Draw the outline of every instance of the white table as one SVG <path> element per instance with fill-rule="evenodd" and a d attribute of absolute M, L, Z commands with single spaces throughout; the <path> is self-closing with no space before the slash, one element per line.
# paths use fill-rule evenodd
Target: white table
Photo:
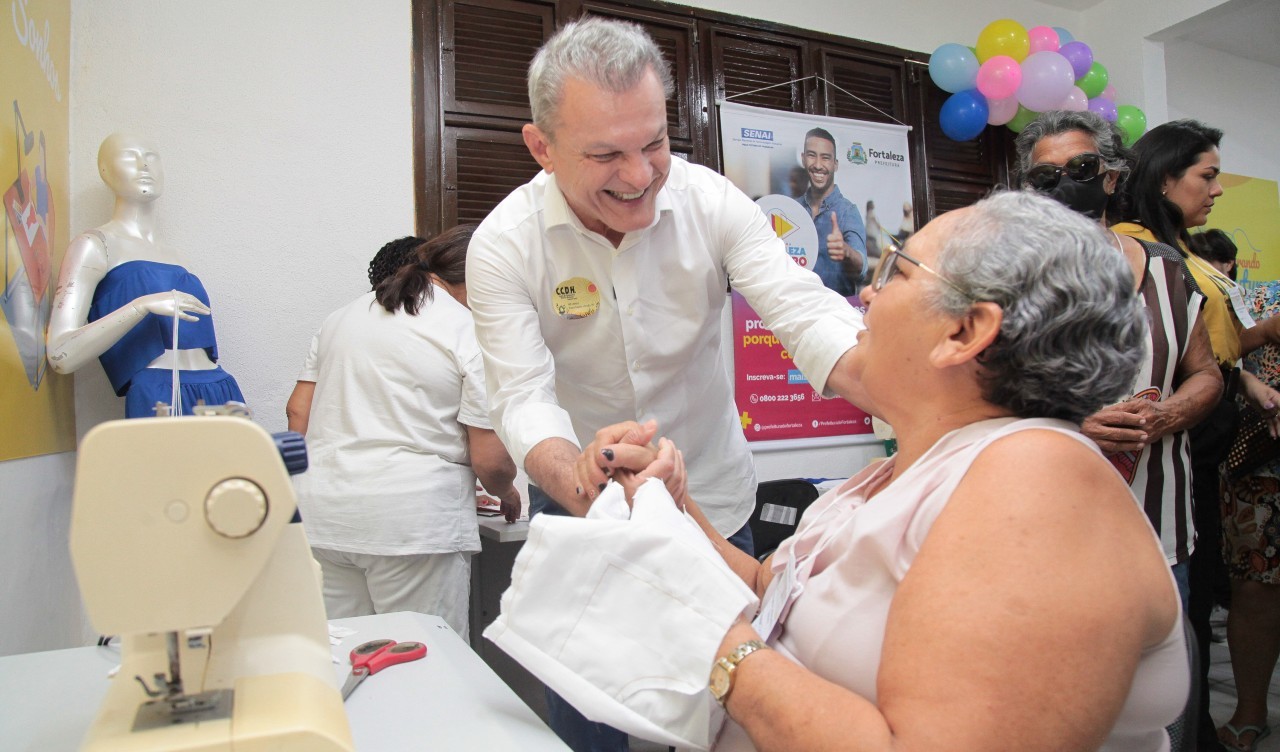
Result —
<path fill-rule="evenodd" d="M 439 617 L 405 612 L 334 620 L 331 624 L 357 630 L 332 649 L 341 662 L 333 667 L 340 682 L 350 669 L 346 657 L 358 643 L 377 638 L 424 642 L 429 654 L 421 660 L 395 666 L 368 678 L 348 699 L 346 707 L 357 751 L 370 752 L 425 749 L 502 751 L 506 750 L 564 752 L 568 748 Z M 10 752 L 56 752 L 76 750 L 95 716 L 108 687 L 107 672 L 119 662 L 119 647 L 86 647 L 0 658 L 0 748 Z"/>

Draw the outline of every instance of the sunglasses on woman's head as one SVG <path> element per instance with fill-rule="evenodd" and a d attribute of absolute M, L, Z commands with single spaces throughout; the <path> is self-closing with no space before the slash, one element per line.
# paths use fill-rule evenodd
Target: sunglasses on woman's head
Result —
<path fill-rule="evenodd" d="M 1064 173 L 1072 180 L 1078 182 L 1088 182 L 1098 177 L 1101 173 L 1102 156 L 1095 153 L 1083 153 L 1070 158 L 1065 165 L 1037 164 L 1026 173 L 1025 183 L 1038 191 L 1048 191 L 1057 186 Z"/>

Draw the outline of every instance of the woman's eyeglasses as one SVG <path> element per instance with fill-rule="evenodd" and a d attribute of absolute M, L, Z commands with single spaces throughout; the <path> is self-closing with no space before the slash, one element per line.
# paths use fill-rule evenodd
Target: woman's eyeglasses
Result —
<path fill-rule="evenodd" d="M 974 297 L 943 275 L 922 262 L 910 256 L 895 242 L 888 240 L 883 253 L 874 273 L 871 282 L 872 291 L 878 292 L 899 273 L 898 264 L 899 259 L 908 262 L 933 275 L 967 299 L 973 301 Z"/>
<path fill-rule="evenodd" d="M 1070 158 L 1065 165 L 1037 164 L 1026 173 L 1025 183 L 1038 191 L 1048 191 L 1057 186 L 1064 173 L 1074 182 L 1089 182 L 1101 175 L 1102 156 L 1095 153 L 1083 153 Z"/>

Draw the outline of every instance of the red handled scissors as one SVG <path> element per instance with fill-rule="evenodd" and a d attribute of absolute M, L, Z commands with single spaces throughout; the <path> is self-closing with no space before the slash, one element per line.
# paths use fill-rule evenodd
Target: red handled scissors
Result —
<path fill-rule="evenodd" d="M 393 665 L 420 659 L 427 654 L 427 647 L 422 642 L 398 642 L 388 639 L 380 639 L 362 643 L 351 651 L 350 658 L 352 666 L 351 672 L 342 689 L 342 695 L 344 702 L 366 677 Z"/>

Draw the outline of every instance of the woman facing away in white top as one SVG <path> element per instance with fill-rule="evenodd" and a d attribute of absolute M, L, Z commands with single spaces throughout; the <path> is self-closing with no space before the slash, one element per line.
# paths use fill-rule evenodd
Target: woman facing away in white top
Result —
<path fill-rule="evenodd" d="M 378 281 L 376 287 L 328 316 L 316 337 L 299 385 L 315 381 L 309 400 L 303 387 L 290 400 L 293 416 L 299 415 L 297 401 L 307 401 L 305 428 L 312 467 L 295 481 L 304 527 L 323 572 L 326 608 L 330 618 L 409 610 L 441 616 L 466 640 L 469 608 L 470 555 L 480 549 L 476 511 L 476 479 L 501 500 L 508 521 L 519 515 L 520 497 L 513 485 L 515 466 L 489 423 L 482 361 L 465 295 L 465 260 L 473 226 L 459 226 L 429 241 L 400 240 L 415 247 L 395 273 Z M 294 417 L 290 427 L 302 427 Z"/>

